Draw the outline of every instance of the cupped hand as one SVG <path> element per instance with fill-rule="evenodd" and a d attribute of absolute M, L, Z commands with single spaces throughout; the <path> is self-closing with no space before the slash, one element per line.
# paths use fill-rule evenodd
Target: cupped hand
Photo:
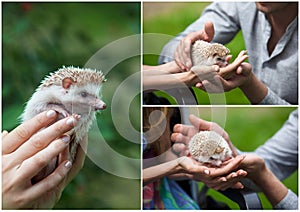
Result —
<path fill-rule="evenodd" d="M 182 70 L 186 70 L 188 71 L 192 68 L 192 63 L 190 54 L 191 46 L 195 41 L 200 39 L 203 40 L 208 41 L 208 42 L 212 40 L 214 36 L 214 27 L 212 22 L 207 22 L 205 25 L 203 30 L 201 30 L 194 32 L 189 33 L 186 37 L 183 38 L 177 47 L 174 54 L 174 58 L 177 64 Z"/>
<path fill-rule="evenodd" d="M 240 155 L 236 157 L 231 159 L 225 163 L 220 167 L 210 167 L 206 164 L 202 164 L 190 157 L 185 156 L 178 158 L 178 163 L 186 177 L 193 180 L 200 181 L 207 185 L 207 186 L 216 190 L 225 190 L 231 188 L 242 189 L 243 185 L 239 181 L 247 175 L 247 172 L 242 169 L 237 169 L 243 160 L 245 156 Z"/>
<path fill-rule="evenodd" d="M 77 122 L 75 118 L 71 116 L 54 123 L 57 117 L 57 113 L 52 110 L 41 113 L 20 125 L 9 133 L 4 131 L 2 135 L 2 206 L 7 209 L 12 208 L 51 208 L 55 205 L 67 183 L 71 181 L 81 168 L 84 160 L 84 154 L 81 146 L 73 166 L 69 160 L 68 162 L 69 154 L 68 148 L 70 137 L 64 134 L 73 128 Z M 59 155 L 58 165 L 54 172 L 39 182 L 33 185 L 31 179 L 53 159 Z M 82 142 L 85 147 L 87 139 L 85 138 Z"/>

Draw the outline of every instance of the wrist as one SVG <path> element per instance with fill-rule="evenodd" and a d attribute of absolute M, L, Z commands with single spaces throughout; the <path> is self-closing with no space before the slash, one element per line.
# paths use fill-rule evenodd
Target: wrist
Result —
<path fill-rule="evenodd" d="M 249 100 L 251 103 L 252 104 L 258 104 L 264 99 L 267 94 L 268 90 L 266 86 L 251 72 L 248 79 L 241 85 L 239 87 Z"/>

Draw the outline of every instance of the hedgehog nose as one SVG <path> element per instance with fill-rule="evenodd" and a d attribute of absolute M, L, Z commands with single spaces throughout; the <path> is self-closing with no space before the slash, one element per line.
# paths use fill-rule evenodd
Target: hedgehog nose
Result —
<path fill-rule="evenodd" d="M 106 105 L 103 101 L 99 100 L 99 102 L 97 102 L 95 106 L 95 110 L 102 110 L 106 109 Z"/>
<path fill-rule="evenodd" d="M 106 104 L 104 103 L 103 102 L 102 109 L 106 109 Z"/>

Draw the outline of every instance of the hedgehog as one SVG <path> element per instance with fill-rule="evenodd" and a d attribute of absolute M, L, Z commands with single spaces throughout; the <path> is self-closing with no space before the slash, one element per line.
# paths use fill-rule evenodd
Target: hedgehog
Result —
<path fill-rule="evenodd" d="M 218 43 L 212 43 L 212 44 L 202 40 L 198 40 L 192 45 L 191 52 L 191 57 L 193 65 L 194 66 L 204 65 L 206 66 L 217 65 L 221 67 L 225 67 L 228 64 L 226 60 L 227 55 L 230 53 L 230 50 L 223 45 Z"/>
<path fill-rule="evenodd" d="M 206 163 L 210 164 L 214 166 L 221 166 L 222 162 L 232 157 L 232 152 L 228 144 L 224 138 L 215 132 L 213 131 L 200 131 L 200 132 L 194 135 L 189 142 L 189 146 L 188 147 L 190 155 L 199 162 Z"/>
<path fill-rule="evenodd" d="M 87 135 L 93 121 L 96 117 L 95 115 L 96 111 L 102 110 L 106 108 L 106 104 L 101 99 L 101 91 L 102 85 L 106 80 L 104 74 L 100 71 L 87 68 L 77 68 L 72 66 L 68 67 L 63 66 L 63 67 L 45 77 L 28 102 L 20 118 L 21 118 L 22 122 L 27 121 L 43 111 L 52 109 L 58 112 L 58 120 L 73 115 L 78 121 L 78 122 L 74 129 L 69 132 L 70 136 L 70 144 L 69 148 L 70 154 L 70 159 L 72 162 L 75 160 L 77 147 L 82 138 Z M 51 163 L 40 172 L 32 181 L 37 182 L 50 174 L 56 167 L 56 158 Z"/>

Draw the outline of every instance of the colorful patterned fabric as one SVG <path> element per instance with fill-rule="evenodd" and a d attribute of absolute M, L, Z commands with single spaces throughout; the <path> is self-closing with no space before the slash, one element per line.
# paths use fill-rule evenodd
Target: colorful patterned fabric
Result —
<path fill-rule="evenodd" d="M 199 206 L 192 199 L 176 182 L 165 177 L 161 181 L 157 182 L 144 186 L 143 191 L 143 208 L 146 209 L 183 209 L 188 210 L 199 209 Z"/>

